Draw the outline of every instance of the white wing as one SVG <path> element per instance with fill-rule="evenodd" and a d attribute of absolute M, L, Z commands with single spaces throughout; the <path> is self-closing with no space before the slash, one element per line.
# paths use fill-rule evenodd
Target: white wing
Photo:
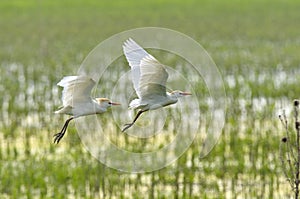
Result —
<path fill-rule="evenodd" d="M 141 95 L 139 90 L 140 72 L 140 68 L 141 60 L 147 56 L 153 57 L 149 54 L 133 40 L 130 37 L 128 40 L 124 42 L 123 49 L 123 51 L 129 64 L 131 68 L 132 79 L 134 88 L 139 98 L 141 98 Z"/>
<path fill-rule="evenodd" d="M 87 76 L 66 76 L 56 85 L 63 87 L 62 96 L 63 105 L 64 107 L 69 106 L 73 106 L 73 104 L 89 101 L 91 100 L 90 94 L 92 89 L 95 85 L 95 81 L 91 78 Z"/>
<path fill-rule="evenodd" d="M 139 84 L 139 89 L 142 100 L 154 99 L 158 97 L 159 96 L 166 96 L 166 83 L 168 78 L 168 74 L 165 69 L 163 65 L 152 56 L 150 55 L 151 56 L 147 56 L 141 60 L 140 69 L 140 75 L 141 73 Z"/>

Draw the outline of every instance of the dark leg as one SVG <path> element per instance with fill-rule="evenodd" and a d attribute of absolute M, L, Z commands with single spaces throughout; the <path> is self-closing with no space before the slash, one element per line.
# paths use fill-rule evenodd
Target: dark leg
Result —
<path fill-rule="evenodd" d="M 135 117 L 132 123 L 127 124 L 123 125 L 126 127 L 124 128 L 123 128 L 122 132 L 123 132 L 132 126 L 138 118 L 144 111 L 140 110 Z"/>
<path fill-rule="evenodd" d="M 75 118 L 73 117 L 72 117 L 67 120 L 66 121 L 61 131 L 53 136 L 55 137 L 54 139 L 54 143 L 58 144 L 60 140 L 61 140 L 65 133 L 67 129 L 69 122 L 73 119 Z"/>

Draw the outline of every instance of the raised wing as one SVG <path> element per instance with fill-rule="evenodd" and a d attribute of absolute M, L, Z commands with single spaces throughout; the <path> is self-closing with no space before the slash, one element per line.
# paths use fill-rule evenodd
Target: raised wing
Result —
<path fill-rule="evenodd" d="M 130 38 L 124 43 L 123 47 L 123 51 L 129 64 L 131 68 L 132 79 L 134 88 L 139 98 L 141 98 L 141 94 L 139 89 L 140 73 L 140 66 L 142 59 L 148 56 L 153 57 L 149 54 L 133 40 Z"/>
<path fill-rule="evenodd" d="M 150 55 L 142 59 L 140 66 L 140 75 L 141 73 L 139 84 L 139 89 L 142 100 L 146 100 L 154 98 L 157 96 L 166 96 L 166 83 L 168 78 L 168 74 L 165 69 L 163 65 L 152 56 Z"/>
<path fill-rule="evenodd" d="M 95 86 L 95 81 L 91 78 L 87 76 L 66 76 L 56 85 L 63 87 L 62 96 L 63 106 L 73 106 L 73 104 L 79 103 L 92 100 L 90 96 L 92 88 Z"/>

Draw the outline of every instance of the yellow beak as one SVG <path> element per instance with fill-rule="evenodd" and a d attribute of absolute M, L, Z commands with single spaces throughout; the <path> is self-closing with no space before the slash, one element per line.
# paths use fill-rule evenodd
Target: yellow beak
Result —
<path fill-rule="evenodd" d="M 192 95 L 192 93 L 186 92 L 182 92 L 183 95 Z"/>

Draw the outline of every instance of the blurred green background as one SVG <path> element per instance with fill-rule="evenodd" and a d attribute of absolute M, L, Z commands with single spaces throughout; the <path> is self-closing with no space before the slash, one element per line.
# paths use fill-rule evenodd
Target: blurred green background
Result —
<path fill-rule="evenodd" d="M 281 170 L 279 155 L 279 145 L 283 130 L 277 118 L 278 113 L 284 108 L 289 110 L 293 99 L 300 97 L 300 26 L 300 1 L 292 0 L 258 0 L 248 1 L 234 0 L 224 1 L 210 0 L 165 1 L 161 0 L 129 1 L 66 0 L 58 1 L 44 0 L 1 0 L 0 5 L 0 63 L 1 67 L 0 102 L 1 106 L 0 123 L 0 198 L 7 198 L 241 198 L 283 198 L 292 196 L 291 190 Z M 203 159 L 198 159 L 198 146 L 194 145 L 175 163 L 158 171 L 144 174 L 133 174 L 123 173 L 106 167 L 93 158 L 82 146 L 74 125 L 70 126 L 68 134 L 59 145 L 54 145 L 51 138 L 61 127 L 64 118 L 53 113 L 60 105 L 61 90 L 55 85 L 63 76 L 74 75 L 85 57 L 97 44 L 114 34 L 130 29 L 144 26 L 155 26 L 173 29 L 188 35 L 200 43 L 212 57 L 221 72 L 226 88 L 228 107 L 225 126 L 220 140 L 209 156 Z M 104 119 L 112 115 L 107 114 Z"/>

